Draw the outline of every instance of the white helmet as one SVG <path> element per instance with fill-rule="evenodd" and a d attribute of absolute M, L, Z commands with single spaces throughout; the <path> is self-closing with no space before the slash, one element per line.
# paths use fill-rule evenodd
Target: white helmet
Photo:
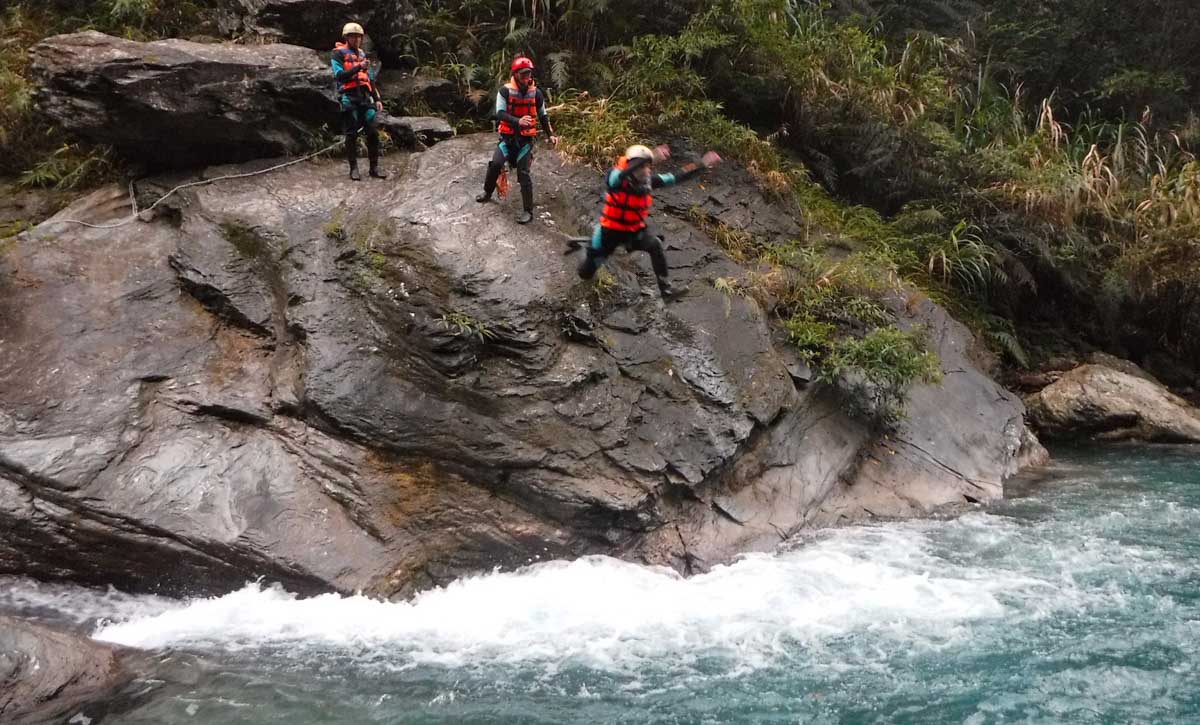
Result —
<path fill-rule="evenodd" d="M 646 162 L 652 162 L 654 159 L 654 153 L 649 147 L 642 145 L 632 145 L 625 152 L 625 157 L 628 161 L 632 161 L 640 159 Z"/>
<path fill-rule="evenodd" d="M 361 25 L 355 22 L 350 22 L 345 24 L 342 30 L 342 36 L 345 37 L 352 34 L 365 35 L 364 31 Z"/>

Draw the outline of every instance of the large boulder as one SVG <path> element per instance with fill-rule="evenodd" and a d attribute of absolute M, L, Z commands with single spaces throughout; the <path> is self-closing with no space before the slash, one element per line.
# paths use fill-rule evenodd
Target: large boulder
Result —
<path fill-rule="evenodd" d="M 1070 371 L 1026 401 L 1033 422 L 1043 436 L 1055 438 L 1093 438 L 1111 440 L 1131 439 L 1164 442 L 1200 442 L 1200 412 L 1147 376 L 1138 376 L 1100 365 L 1087 364 Z"/>
<path fill-rule="evenodd" d="M 131 679 L 113 649 L 82 636 L 49 628 L 32 622 L 0 615 L 0 723 L 90 722 L 100 716 L 105 705 L 98 708 L 87 706 L 89 701 L 112 692 Z"/>
<path fill-rule="evenodd" d="M 209 44 L 177 40 L 140 43 L 91 32 L 51 37 L 34 49 L 39 62 L 33 67 L 41 88 L 38 98 L 39 110 L 79 136 L 116 147 L 123 157 L 156 169 L 182 168 L 299 153 L 337 132 L 340 123 L 331 74 L 316 52 L 287 44 L 253 45 Z M 455 134 L 445 119 L 422 117 L 394 117 L 384 113 L 379 124 L 401 146 L 429 145 Z"/>
<path fill-rule="evenodd" d="M 123 156 L 159 168 L 195 166 L 295 153 L 309 148 L 322 125 L 337 126 L 337 109 L 333 96 L 333 81 L 327 66 L 313 50 L 284 44 L 258 45 L 205 44 L 173 39 L 147 43 L 135 42 L 90 31 L 52 37 L 34 47 L 31 71 L 38 87 L 37 101 L 41 114 L 84 139 L 116 147 Z"/>
<path fill-rule="evenodd" d="M 913 515 L 947 503 L 998 499 L 1006 477 L 1042 451 L 1023 424 L 1023 405 L 969 363 L 970 334 L 929 301 L 899 306 L 906 324 L 925 324 L 943 358 L 945 382 L 914 389 L 908 421 L 888 438 L 856 419 L 777 342 L 768 317 L 753 301 L 717 291 L 710 280 L 744 274 L 709 237 L 685 221 L 686 210 L 699 205 L 737 226 L 784 237 L 794 234 L 795 220 L 754 196 L 745 173 L 734 169 L 661 195 L 673 275 L 691 288 L 683 299 L 664 306 L 643 255 L 618 255 L 604 286 L 579 281 L 560 234 L 583 232 L 597 215 L 596 173 L 542 151 L 536 163 L 539 222 L 518 227 L 507 211 L 473 201 L 495 138 L 481 135 L 452 139 L 423 153 L 391 155 L 392 180 L 351 183 L 334 160 L 184 191 L 156 221 L 106 230 L 48 222 L 16 239 L 0 262 L 0 374 L 0 571 L 177 592 L 223 590 L 260 574 L 303 592 L 335 588 L 401 595 L 467 572 L 548 558 L 601 552 L 696 572 L 748 550 L 766 550 L 805 527 L 875 515 Z M 100 221 L 119 215 L 123 191 L 110 188 L 61 213 Z M 139 185 L 145 200 L 185 179 L 171 175 Z"/>
<path fill-rule="evenodd" d="M 379 83 L 381 94 L 385 100 L 393 104 L 397 104 L 409 112 L 411 108 L 444 110 L 463 106 L 467 101 L 455 83 L 443 77 L 435 75 L 423 70 L 411 71 L 384 69 L 379 75 Z"/>

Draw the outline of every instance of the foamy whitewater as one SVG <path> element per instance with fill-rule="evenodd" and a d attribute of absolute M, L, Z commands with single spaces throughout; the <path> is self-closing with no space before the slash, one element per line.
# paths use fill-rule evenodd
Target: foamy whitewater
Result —
<path fill-rule="evenodd" d="M 1010 722 L 1126 722 L 1140 720 L 1200 722 L 1200 464 L 1190 451 L 1076 452 L 1026 497 L 950 520 L 899 522 L 825 532 L 776 554 L 751 555 L 690 580 L 668 571 L 597 557 L 476 576 L 395 604 L 362 596 L 297 597 L 263 582 L 223 596 L 186 602 L 13 581 L 0 588 L 0 609 L 79 621 L 99 640 L 156 652 L 174 668 L 206 673 L 185 685 L 156 680 L 112 722 L 487 722 Z"/>

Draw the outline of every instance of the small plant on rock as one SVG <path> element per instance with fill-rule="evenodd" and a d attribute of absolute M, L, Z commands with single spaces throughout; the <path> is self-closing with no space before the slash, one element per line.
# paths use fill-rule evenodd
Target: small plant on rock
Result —
<path fill-rule="evenodd" d="M 20 177 L 19 184 L 25 187 L 38 187 L 65 190 L 77 189 L 111 176 L 115 168 L 110 149 L 106 147 L 96 147 L 87 149 L 75 144 L 65 144 Z"/>
<path fill-rule="evenodd" d="M 442 327 L 456 337 L 476 338 L 481 344 L 496 339 L 497 334 L 484 323 L 471 315 L 456 310 L 442 315 L 439 322 Z"/>
<path fill-rule="evenodd" d="M 339 244 L 347 242 L 349 238 L 344 224 L 345 208 L 338 208 L 331 219 L 322 226 L 322 231 L 327 238 Z"/>
<path fill-rule="evenodd" d="M 616 279 L 606 268 L 601 267 L 596 273 L 592 280 L 592 289 L 598 299 L 605 299 L 611 294 L 616 285 Z"/>

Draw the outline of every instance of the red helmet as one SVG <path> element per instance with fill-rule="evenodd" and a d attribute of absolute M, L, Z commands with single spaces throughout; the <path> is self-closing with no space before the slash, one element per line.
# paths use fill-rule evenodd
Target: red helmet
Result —
<path fill-rule="evenodd" d="M 528 57 L 522 56 L 518 56 L 513 60 L 511 67 L 511 73 L 516 74 L 523 70 L 534 71 L 534 64 Z"/>

